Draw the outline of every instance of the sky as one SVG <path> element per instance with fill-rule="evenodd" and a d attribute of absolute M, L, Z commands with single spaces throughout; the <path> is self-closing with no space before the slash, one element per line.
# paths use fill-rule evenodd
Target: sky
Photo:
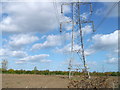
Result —
<path fill-rule="evenodd" d="M 17 69 L 32 70 L 36 66 L 38 70 L 58 70 L 67 71 L 68 69 L 69 60 L 72 58 L 72 62 L 73 68 L 74 69 L 78 66 L 83 69 L 83 64 L 76 52 L 73 55 L 71 52 L 71 30 L 72 28 L 70 23 L 62 25 L 62 33 L 60 33 L 60 29 L 59 26 L 60 22 L 71 21 L 71 17 L 72 13 L 71 12 L 71 8 L 69 5 L 64 6 L 63 9 L 64 14 L 62 15 L 60 12 L 60 7 L 61 3 L 47 2 L 3 2 L 5 3 L 0 3 L 1 8 L 0 9 L 0 16 L 1 38 L 0 53 L 1 61 L 4 59 L 8 60 L 8 69 Z M 116 2 L 92 2 L 93 6 L 93 14 L 91 18 L 92 22 L 93 20 L 96 32 L 94 34 L 92 31 L 92 26 L 93 25 L 89 24 L 82 25 L 83 36 L 84 38 L 84 42 L 86 61 L 89 71 L 97 71 L 101 72 L 106 71 L 118 71 L 118 31 L 119 33 L 118 26 L 118 7 L 113 8 L 111 12 L 108 15 L 107 13 L 115 3 Z M 81 15 L 80 17 L 84 20 L 88 20 L 90 17 L 89 10 L 89 6 L 87 5 L 83 5 L 81 9 Z M 74 50 L 80 50 L 81 48 L 79 41 L 79 32 L 76 28 L 76 31 L 74 31 L 74 39 L 77 41 L 74 41 Z M 99 24 L 104 17 L 105 21 L 98 27 Z"/>

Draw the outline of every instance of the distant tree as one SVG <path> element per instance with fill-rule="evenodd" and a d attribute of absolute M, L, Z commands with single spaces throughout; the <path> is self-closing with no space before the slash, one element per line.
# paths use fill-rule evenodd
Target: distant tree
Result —
<path fill-rule="evenodd" d="M 9 69 L 8 72 L 11 73 L 15 73 L 14 69 Z"/>
<path fill-rule="evenodd" d="M 35 65 L 34 70 L 35 71 L 37 71 L 37 67 Z"/>
<path fill-rule="evenodd" d="M 113 73 L 111 72 L 105 72 L 106 77 L 107 76 L 109 76 Z"/>
<path fill-rule="evenodd" d="M 36 72 L 38 71 L 36 66 L 35 65 L 33 72 L 34 70 L 34 74 L 38 73 Z"/>
<path fill-rule="evenodd" d="M 111 76 L 118 76 L 119 75 L 118 72 L 113 72 L 112 71 Z"/>
<path fill-rule="evenodd" d="M 7 70 L 8 68 L 8 61 L 7 60 L 3 60 L 1 64 L 2 64 L 2 70 Z"/>

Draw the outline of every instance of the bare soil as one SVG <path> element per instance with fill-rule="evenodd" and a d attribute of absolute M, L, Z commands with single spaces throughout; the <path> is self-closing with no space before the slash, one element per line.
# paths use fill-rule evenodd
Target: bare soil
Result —
<path fill-rule="evenodd" d="M 3 74 L 2 77 L 2 88 L 67 88 L 69 80 L 68 79 L 65 75 L 64 77 L 62 76 L 50 76 L 46 75 L 48 76 L 42 75 L 29 75 L 25 74 L 27 75 L 19 74 L 21 75 L 15 74 Z"/>
<path fill-rule="evenodd" d="M 118 88 L 119 82 L 118 81 L 118 77 L 116 76 L 117 77 L 109 76 L 93 76 L 90 78 L 88 78 L 84 76 L 79 76 L 81 77 L 74 77 L 74 79 L 70 80 L 70 82 L 68 87 L 71 88 L 114 88 L 112 89 L 117 88 Z"/>
<path fill-rule="evenodd" d="M 48 75 L 36 75 L 20 74 L 21 75 L 17 74 L 3 74 L 2 77 L 2 88 L 65 88 L 72 87 L 72 89 L 74 85 L 72 84 L 76 84 L 75 85 L 79 83 L 72 83 L 74 82 L 77 81 L 75 80 L 81 81 L 81 77 L 80 76 L 72 77 L 72 80 L 73 82 L 71 82 L 71 80 L 68 79 L 68 76 L 62 75 L 50 75 L 52 76 Z M 109 77 L 111 81 L 112 83 L 113 81 L 113 80 L 118 83 L 118 77 Z M 81 87 L 80 84 L 79 87 Z M 116 84 L 115 87 L 117 87 Z M 93 76 L 92 78 L 94 78 Z M 85 82 L 86 84 L 86 81 Z"/>

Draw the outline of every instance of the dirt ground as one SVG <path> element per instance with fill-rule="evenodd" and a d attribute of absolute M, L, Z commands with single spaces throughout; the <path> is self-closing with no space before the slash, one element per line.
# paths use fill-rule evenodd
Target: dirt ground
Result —
<path fill-rule="evenodd" d="M 118 88 L 119 83 L 118 80 L 119 80 L 117 76 L 113 77 L 115 76 L 91 76 L 91 78 L 88 78 L 84 76 L 75 76 L 71 81 L 70 79 L 69 88 L 114 88 L 112 89 L 117 88 Z"/>
<path fill-rule="evenodd" d="M 29 75 L 25 74 L 27 75 L 24 75 L 20 74 L 22 75 L 14 74 L 3 74 L 2 77 L 2 88 L 67 88 L 69 81 L 67 77 L 68 76 L 49 76 L 47 75 L 48 76 L 42 75 Z"/>
<path fill-rule="evenodd" d="M 3 74 L 2 77 L 2 88 L 68 88 L 68 87 L 70 80 L 69 81 L 68 76 L 60 75 L 53 75 L 55 76 L 51 75 L 53 76 L 45 75 L 47 76 L 43 75 L 30 75 L 24 74 L 26 75 L 22 74 L 18 75 L 20 74 Z M 111 78 L 111 82 L 113 78 L 117 83 L 118 81 L 118 77 L 109 77 Z M 73 78 L 79 80 L 80 77 L 78 76 L 77 78 Z"/>

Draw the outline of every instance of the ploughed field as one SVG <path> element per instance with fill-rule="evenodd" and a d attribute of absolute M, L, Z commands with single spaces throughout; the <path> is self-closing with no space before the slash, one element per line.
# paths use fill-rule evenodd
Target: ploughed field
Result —
<path fill-rule="evenodd" d="M 64 76 L 57 76 L 53 75 L 55 76 L 43 75 L 36 75 L 28 74 L 30 75 L 26 74 L 19 74 L 21 75 L 17 74 L 3 74 L 2 77 L 2 88 L 67 88 L 69 81 L 67 77 L 66 76 L 62 77 Z"/>
<path fill-rule="evenodd" d="M 24 74 L 2 74 L 2 88 L 69 88 L 67 87 L 72 88 L 82 88 L 80 87 L 84 88 L 84 84 L 86 86 L 85 84 L 89 85 L 87 84 L 91 83 L 89 84 L 94 85 L 94 83 L 96 84 L 95 80 L 98 80 L 99 82 L 99 83 L 104 81 L 104 83 L 108 83 L 111 87 L 110 88 L 114 87 L 115 89 L 118 85 L 118 77 L 114 77 L 110 76 L 104 79 L 100 79 L 105 77 L 98 77 L 100 78 L 92 77 L 91 80 L 86 80 L 82 78 L 84 77 L 80 76 L 76 76 L 72 77 L 72 80 L 70 80 L 69 81 L 68 76 L 62 75 L 40 75 Z M 93 88 L 96 87 L 98 86 L 93 86 Z M 114 83 L 111 82 L 115 81 L 114 82 Z"/>

